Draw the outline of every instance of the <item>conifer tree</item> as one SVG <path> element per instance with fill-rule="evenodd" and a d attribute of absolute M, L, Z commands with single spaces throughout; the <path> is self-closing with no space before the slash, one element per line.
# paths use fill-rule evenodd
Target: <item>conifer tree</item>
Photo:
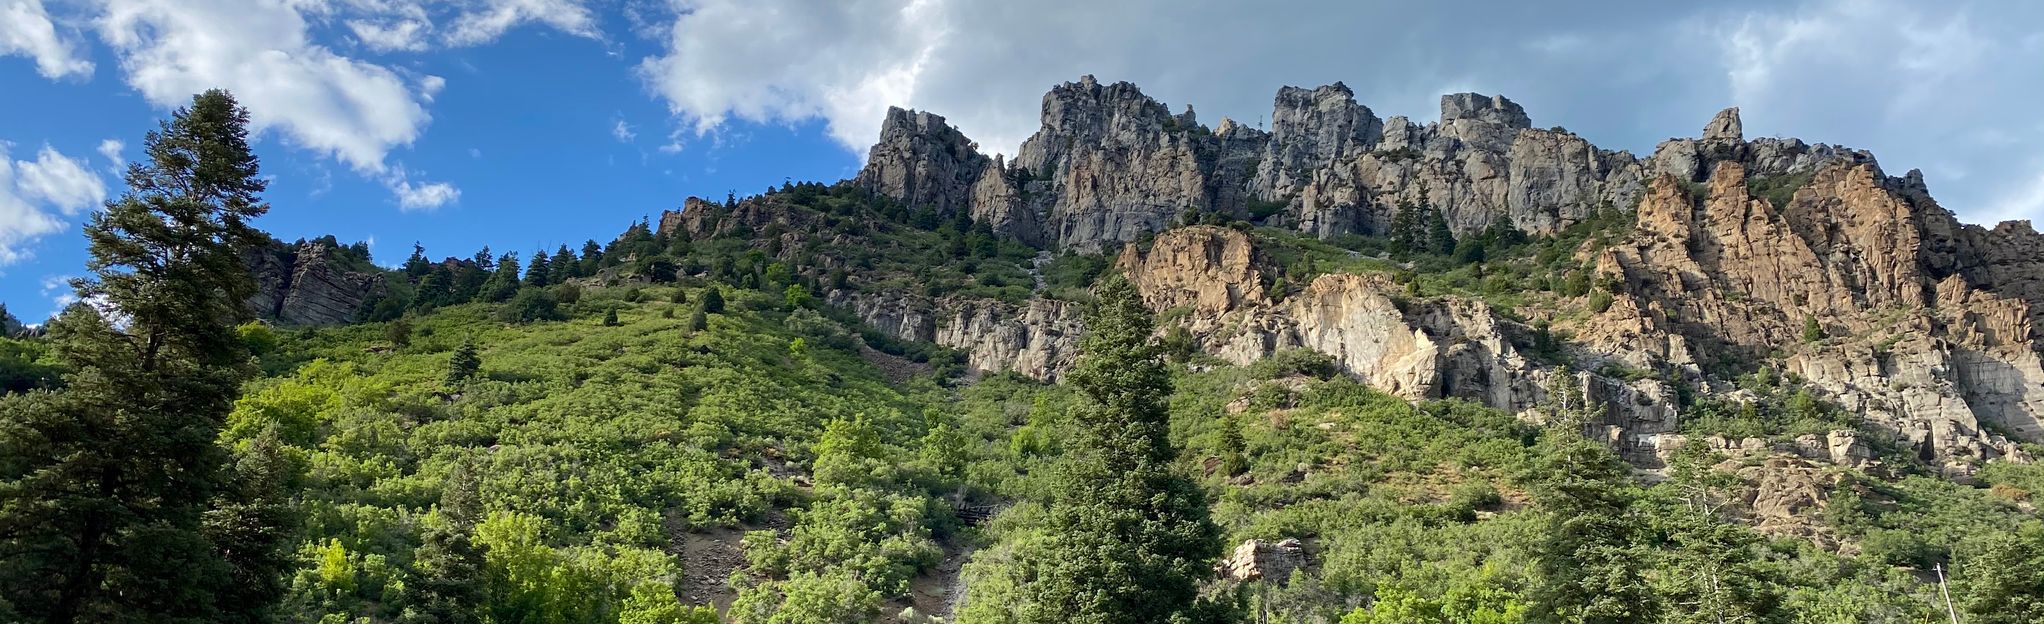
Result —
<path fill-rule="evenodd" d="M 1017 622 L 1158 623 L 1198 620 L 1197 583 L 1212 572 L 1211 562 L 1221 551 L 1218 528 L 1210 521 L 1205 497 L 1197 485 L 1171 468 L 1178 451 L 1170 441 L 1166 398 L 1171 391 L 1170 376 L 1151 337 L 1155 323 L 1131 284 L 1118 274 L 1107 278 L 1096 290 L 1098 302 L 1088 315 L 1080 360 L 1068 379 L 1087 398 L 1078 448 L 1063 464 L 1053 486 L 1048 544 L 1024 556 L 1035 581 L 1020 590 L 1028 596 Z"/>
<path fill-rule="evenodd" d="M 725 307 L 725 302 L 719 288 L 713 285 L 706 289 L 699 301 L 699 309 L 704 313 L 723 314 Z"/>
<path fill-rule="evenodd" d="M 583 277 L 595 276 L 603 265 L 603 247 L 592 239 L 586 241 L 583 247 L 578 274 Z"/>
<path fill-rule="evenodd" d="M 543 250 L 537 250 L 534 254 L 526 268 L 524 283 L 529 286 L 543 287 L 551 284 L 551 269 L 548 254 Z"/>
<path fill-rule="evenodd" d="M 494 272 L 486 279 L 478 295 L 478 299 L 489 302 L 501 302 L 509 300 L 517 292 L 520 281 L 520 271 L 521 267 L 515 252 L 507 252 L 498 258 Z"/>
<path fill-rule="evenodd" d="M 415 241 L 413 251 L 403 266 L 403 270 L 406 275 L 414 280 L 424 277 L 431 269 L 433 265 L 426 257 L 423 246 Z"/>
<path fill-rule="evenodd" d="M 243 252 L 268 240 L 247 222 L 268 210 L 259 196 L 266 186 L 247 140 L 248 112 L 223 90 L 199 94 L 145 138 L 145 160 L 130 164 L 125 180 L 130 189 L 86 225 L 92 277 L 76 282 L 81 293 L 121 311 L 120 323 L 107 319 L 92 306 L 74 305 L 51 325 L 53 344 L 67 370 L 63 391 L 26 393 L 0 400 L 0 600 L 26 619 L 66 624 L 81 621 L 258 620 L 276 598 L 275 586 L 240 579 L 269 569 L 264 552 L 221 553 L 223 545 L 274 540 L 263 524 L 267 504 L 237 486 L 227 451 L 215 443 L 241 382 L 252 372 L 247 349 L 234 329 L 255 286 L 243 263 Z"/>
<path fill-rule="evenodd" d="M 1427 206 L 1425 210 L 1427 217 L 1427 231 L 1426 236 L 1427 246 L 1432 253 L 1443 255 L 1450 255 L 1455 251 L 1456 241 L 1444 214 L 1433 206 Z"/>
<path fill-rule="evenodd" d="M 485 549 L 475 541 L 473 531 L 483 517 L 477 460 L 472 457 L 464 457 L 455 463 L 445 480 L 435 519 L 424 532 L 422 545 L 416 552 L 414 580 L 406 585 L 408 603 L 403 618 L 406 622 L 445 624 L 468 624 L 482 621 L 479 606 L 485 603 Z"/>
<path fill-rule="evenodd" d="M 551 258 L 551 269 L 549 275 L 549 283 L 554 284 L 563 283 L 569 279 L 582 276 L 580 272 L 581 265 L 573 250 L 564 244 L 559 247 Z"/>
<path fill-rule="evenodd" d="M 447 386 L 458 386 L 474 376 L 479 370 L 481 362 L 475 343 L 472 336 L 465 339 L 451 356 L 446 381 Z"/>

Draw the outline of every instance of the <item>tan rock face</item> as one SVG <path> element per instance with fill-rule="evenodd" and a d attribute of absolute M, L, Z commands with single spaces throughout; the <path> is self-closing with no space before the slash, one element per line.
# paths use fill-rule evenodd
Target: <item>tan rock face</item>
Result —
<path fill-rule="evenodd" d="M 1146 302 L 1154 309 L 1184 308 L 1203 316 L 1217 316 L 1235 309 L 1267 303 L 1266 261 L 1245 234 L 1230 229 L 1202 226 L 1174 229 L 1159 235 L 1147 255 L 1132 246 L 1125 248 L 1118 261 L 1145 296 Z"/>
<path fill-rule="evenodd" d="M 1872 164 L 1835 163 L 1816 169 L 1783 207 L 1749 194 L 1746 164 L 1717 161 L 1699 197 L 1672 175 L 1652 181 L 1639 207 L 1637 231 L 1628 243 L 1604 251 L 1598 269 L 1623 280 L 1621 303 L 1584 326 L 1584 341 L 1608 353 L 1629 355 L 1643 363 L 1686 365 L 1666 346 L 1672 339 L 1754 361 L 1768 353 L 1788 349 L 1787 368 L 1848 409 L 1895 433 L 1921 454 L 1961 473 L 1985 460 L 2021 452 L 1981 423 L 2036 440 L 2044 407 L 2044 369 L 2038 362 L 2026 261 L 1990 252 L 1975 254 L 1957 250 L 1971 244 L 1986 249 L 2022 249 L 2035 239 L 2009 226 L 1993 231 L 1958 226 L 1950 214 L 1929 201 L 1912 179 L 1884 178 Z M 1801 333 L 1807 318 L 1838 339 L 1807 345 Z"/>

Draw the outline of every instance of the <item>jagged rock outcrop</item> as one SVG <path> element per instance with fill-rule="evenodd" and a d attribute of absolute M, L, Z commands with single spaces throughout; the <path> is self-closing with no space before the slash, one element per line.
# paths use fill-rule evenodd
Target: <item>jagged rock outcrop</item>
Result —
<path fill-rule="evenodd" d="M 305 326 L 339 324 L 354 320 L 364 303 L 386 292 L 387 286 L 382 275 L 371 271 L 345 269 L 335 255 L 341 251 L 324 242 L 311 240 L 293 246 L 279 243 L 273 247 L 251 253 L 248 262 L 257 286 L 255 295 L 246 302 L 249 310 L 261 318 L 286 326 Z"/>
<path fill-rule="evenodd" d="M 2012 442 L 1984 425 L 2035 440 L 2044 410 L 2044 368 L 2039 365 L 2026 278 L 1995 279 L 2021 270 L 1975 271 L 1981 280 L 1972 281 L 1952 250 L 1965 235 L 1984 241 L 1998 236 L 1958 225 L 1952 215 L 1915 191 L 1918 178 L 1890 179 L 1865 159 L 1835 159 L 1813 170 L 1784 206 L 1749 192 L 1748 164 L 1733 160 L 1716 160 L 1699 197 L 1672 174 L 1655 179 L 1639 207 L 1637 231 L 1627 242 L 1602 251 L 1597 270 L 1618 279 L 1626 305 L 1613 306 L 1618 322 L 1591 319 L 1579 334 L 1612 353 L 1654 351 L 1671 336 L 1724 357 L 1754 361 L 1792 345 L 1785 367 L 1839 403 L 1915 447 L 1919 455 L 1960 473 L 1986 459 L 2021 453 Z M 1634 360 L 1687 368 L 1691 377 L 1709 382 L 1700 365 L 1648 356 Z M 1841 338 L 1807 345 L 1805 323 Z M 1720 114 L 1716 141 L 1729 141 L 1737 120 Z M 1998 245 L 2023 246 L 2016 228 L 2004 227 Z M 1751 154 L 1750 146 L 1737 146 L 1725 153 Z M 2015 297 L 1993 292 L 2004 284 Z"/>
<path fill-rule="evenodd" d="M 931 113 L 890 108 L 883 124 L 881 136 L 870 150 L 866 165 L 855 180 L 862 186 L 915 207 L 933 209 L 944 216 L 970 210 L 974 187 L 992 164 L 991 160 L 978 152 L 975 145 L 940 116 Z"/>
<path fill-rule="evenodd" d="M 1022 190 L 1016 180 L 1018 172 L 1010 171 L 1001 157 L 988 158 L 977 151 L 977 146 L 944 120 L 942 116 L 890 107 L 879 140 L 871 149 L 866 164 L 854 181 L 861 186 L 914 207 L 932 210 L 945 217 L 964 212 L 976 221 L 986 223 L 994 231 L 1036 246 L 1043 243 L 1040 219 L 1033 208 L 1024 202 Z"/>
<path fill-rule="evenodd" d="M 1038 379 L 1055 380 L 1075 362 L 1083 323 L 1077 303 L 1036 298 L 1020 305 L 991 300 L 958 297 L 934 298 L 912 295 L 880 295 L 849 290 L 834 290 L 825 297 L 831 304 L 848 309 L 870 326 L 899 340 L 929 342 L 963 351 L 968 366 L 979 371 L 1012 371 Z"/>
<path fill-rule="evenodd" d="M 1043 99 L 1042 128 L 1022 145 L 1014 163 L 1033 178 L 1045 181 L 1046 206 L 1042 207 L 1047 238 L 1063 247 L 1094 251 L 1109 243 L 1132 240 L 1144 233 L 1162 230 L 1183 212 L 1214 209 L 1213 146 L 1210 133 L 1189 117 L 1173 116 L 1163 104 L 1146 96 L 1133 83 L 1100 84 L 1088 75 L 1078 82 L 1055 86 Z"/>

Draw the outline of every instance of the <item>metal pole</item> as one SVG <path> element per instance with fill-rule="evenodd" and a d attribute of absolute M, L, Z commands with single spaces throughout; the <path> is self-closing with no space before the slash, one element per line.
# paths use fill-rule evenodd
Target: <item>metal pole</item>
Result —
<path fill-rule="evenodd" d="M 1949 593 L 1941 563 L 1933 565 L 1939 580 L 1940 590 L 1952 624 L 1959 624 L 1959 619 Z"/>

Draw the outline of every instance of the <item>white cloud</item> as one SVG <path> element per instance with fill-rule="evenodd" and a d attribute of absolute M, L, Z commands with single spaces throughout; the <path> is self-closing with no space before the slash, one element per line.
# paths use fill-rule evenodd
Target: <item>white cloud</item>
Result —
<path fill-rule="evenodd" d="M 110 163 L 110 168 L 118 176 L 126 163 L 123 152 L 125 147 L 124 141 L 110 138 L 102 141 L 97 148 L 97 152 Z"/>
<path fill-rule="evenodd" d="M 615 123 L 612 129 L 612 136 L 621 142 L 630 143 L 636 138 L 636 134 L 628 123 L 619 118 Z"/>
<path fill-rule="evenodd" d="M 646 59 L 639 68 L 642 77 L 699 136 L 733 118 L 762 123 L 824 118 L 832 137 L 849 146 L 873 141 L 887 105 L 910 102 L 923 68 L 945 34 L 944 3 L 936 0 L 852 0 L 814 4 L 795 0 L 706 0 L 677 2 L 679 16 L 668 31 L 667 54 Z"/>
<path fill-rule="evenodd" d="M 41 294 L 52 302 L 54 308 L 61 310 L 80 300 L 70 282 L 75 276 L 61 274 L 45 276 L 41 282 Z"/>
<path fill-rule="evenodd" d="M 40 0 L 0 0 L 0 56 L 19 55 L 34 58 L 39 74 L 47 78 L 57 79 L 72 75 L 88 76 L 93 72 L 94 65 L 78 53 L 74 43 L 61 36 Z"/>
<path fill-rule="evenodd" d="M 406 212 L 423 211 L 432 211 L 459 200 L 461 190 L 446 182 L 414 183 L 409 179 L 409 173 L 402 165 L 391 168 L 384 182 L 397 198 L 401 209 Z"/>
<path fill-rule="evenodd" d="M 338 0 L 338 2 L 310 5 L 312 11 L 337 14 L 357 43 L 374 52 L 418 52 L 440 47 L 466 47 L 494 42 L 512 29 L 528 23 L 542 24 L 571 35 L 593 39 L 602 39 L 596 16 L 587 6 L 587 0 L 471 0 L 463 2 L 431 2 L 424 0 Z"/>
<path fill-rule="evenodd" d="M 16 183 L 25 198 L 57 207 L 67 216 L 73 216 L 97 206 L 105 200 L 107 191 L 102 180 L 88 169 L 83 159 L 75 159 L 62 155 L 46 144 L 39 151 L 35 161 L 17 161 L 18 177 Z"/>
<path fill-rule="evenodd" d="M 372 50 L 382 52 L 405 51 L 410 52 L 423 51 L 430 47 L 429 34 L 433 26 L 423 7 L 416 4 L 399 4 L 388 7 L 388 14 L 346 20 L 346 25 L 360 43 Z"/>
<path fill-rule="evenodd" d="M 67 225 L 51 208 L 64 215 L 74 216 L 104 199 L 105 191 L 103 184 L 87 171 L 80 160 L 68 157 L 47 146 L 41 149 L 34 161 L 15 161 L 8 155 L 9 145 L 0 141 L 0 267 L 28 259 L 32 254 L 28 246 L 38 239 L 63 229 Z"/>
<path fill-rule="evenodd" d="M 218 0 L 111 0 L 98 26 L 102 37 L 118 53 L 129 84 L 155 105 L 166 108 L 184 104 L 192 94 L 212 88 L 227 88 L 251 111 L 254 130 L 276 130 L 295 145 L 336 158 L 363 172 L 382 172 L 387 152 L 415 141 L 430 118 L 421 101 L 431 94 L 411 88 L 397 72 L 381 66 L 341 56 L 309 40 L 306 21 L 294 6 L 273 2 L 253 3 Z"/>
<path fill-rule="evenodd" d="M 599 38 L 595 17 L 581 0 L 487 0 L 479 9 L 463 13 L 454 19 L 453 25 L 447 36 L 447 42 L 451 45 L 462 46 L 492 42 L 510 29 L 524 22 L 538 22 L 573 35 L 592 38 Z"/>

